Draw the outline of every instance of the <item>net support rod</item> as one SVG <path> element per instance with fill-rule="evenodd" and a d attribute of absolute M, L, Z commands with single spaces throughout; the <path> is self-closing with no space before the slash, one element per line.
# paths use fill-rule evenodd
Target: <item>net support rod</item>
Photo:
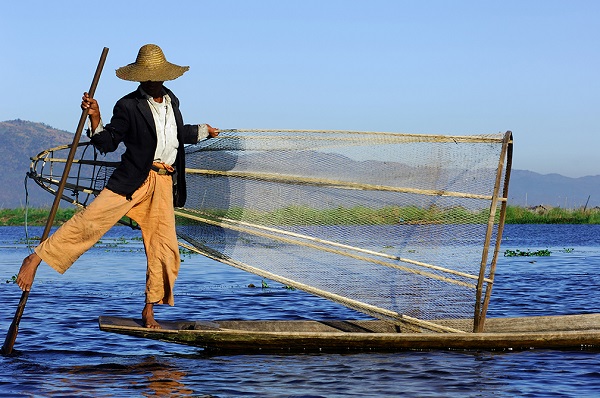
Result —
<path fill-rule="evenodd" d="M 275 228 L 249 223 L 247 222 L 219 217 L 219 219 L 228 223 L 242 225 L 251 228 L 272 232 L 277 234 L 290 236 L 305 240 L 316 242 L 325 245 L 332 246 L 385 258 L 436 270 L 469 279 L 478 280 L 479 276 L 466 273 L 422 262 L 384 253 L 344 244 L 293 232 Z M 178 210 L 177 214 L 186 218 L 188 213 L 184 213 Z M 191 212 L 203 214 L 189 209 L 185 209 L 186 212 Z M 196 220 L 205 222 L 206 218 L 200 218 Z M 488 282 L 493 282 L 489 279 L 484 280 Z M 250 230 L 245 231 L 250 233 Z"/>
<path fill-rule="evenodd" d="M 60 181 L 44 177 L 34 177 L 34 181 L 37 183 L 49 192 L 56 195 L 57 190 L 51 188 L 52 185 L 58 185 Z M 97 195 L 101 192 L 98 190 L 93 188 L 83 187 L 82 186 L 70 183 L 66 183 L 64 188 L 70 188 L 79 192 L 90 194 Z M 63 199 L 65 196 L 63 194 Z"/>
<path fill-rule="evenodd" d="M 489 201 L 495 198 L 491 195 L 485 195 L 439 190 L 428 190 L 413 188 L 396 187 L 390 186 L 370 184 L 358 183 L 328 179 L 311 178 L 288 175 L 268 173 L 220 171 L 216 170 L 186 168 L 186 173 L 214 176 L 221 176 L 252 179 L 257 180 L 308 185 L 328 186 L 333 188 L 357 190 L 380 191 L 417 194 L 433 196 L 452 197 L 475 199 L 479 199 Z M 496 200 L 504 200 L 502 197 Z"/>
<path fill-rule="evenodd" d="M 489 273 L 489 278 L 493 280 L 495 276 L 498 255 L 500 250 L 502 236 L 505 223 L 507 203 L 507 201 L 503 201 L 501 204 L 500 214 L 494 251 Z M 506 168 L 504 178 L 503 190 L 502 194 L 504 198 L 508 198 L 508 192 L 510 177 L 512 166 L 513 144 L 512 131 L 506 131 L 503 149 L 503 153 L 506 157 Z M 474 327 L 474 332 L 483 332 L 484 330 L 487 311 L 493 286 L 493 281 L 492 283 L 488 283 L 480 312 L 479 321 Z M 504 155 L 501 159 L 501 164 L 504 160 Z"/>
<path fill-rule="evenodd" d="M 330 130 L 304 130 L 282 129 L 221 129 L 221 133 L 297 133 L 304 134 L 308 133 L 337 134 L 368 135 L 401 138 L 411 138 L 413 142 L 429 142 L 470 143 L 502 143 L 503 139 L 503 135 L 472 135 L 468 136 L 450 135 L 421 134 L 407 133 L 382 132 L 366 131 Z"/>
<path fill-rule="evenodd" d="M 510 143 L 512 146 L 512 135 L 509 131 L 505 135 L 499 159 L 493 197 L 490 207 L 490 214 L 485 238 L 485 242 L 482 253 L 482 258 L 480 268 L 479 280 L 477 284 L 473 332 L 483 332 L 485 314 L 487 310 L 488 300 L 482 304 L 483 285 L 488 261 L 489 251 L 496 213 L 499 201 L 502 202 L 504 210 L 507 197 L 507 189 L 508 185 L 507 176 L 505 175 L 503 198 L 499 198 L 499 195 L 502 181 L 502 177 L 505 173 L 505 163 Z M 496 242 L 496 247 L 493 259 L 493 264 L 496 261 L 499 242 Z M 488 282 L 485 296 L 489 299 L 487 295 L 487 291 L 491 291 L 492 282 Z M 505 220 L 499 220 L 502 224 Z M 504 212 L 502 212 L 501 216 L 504 216 Z M 507 162 L 507 170 L 509 166 Z M 497 236 L 501 236 L 500 232 Z M 493 274 L 491 278 L 493 281 Z"/>
<path fill-rule="evenodd" d="M 234 267 L 286 285 L 294 287 L 306 292 L 337 302 L 351 308 L 355 309 L 359 308 L 364 311 L 379 314 L 385 317 L 416 326 L 436 332 L 455 333 L 466 333 L 462 330 L 456 329 L 444 326 L 431 322 L 412 317 L 355 300 L 351 299 L 332 293 L 265 271 L 223 256 L 217 256 L 206 251 L 202 250 L 195 245 L 181 245 L 186 248 L 215 260 Z"/>
<path fill-rule="evenodd" d="M 477 285 L 469 283 L 423 271 L 386 262 L 363 256 L 353 254 L 340 250 L 325 247 L 292 239 L 271 235 L 273 234 L 262 233 L 243 227 L 227 223 L 212 220 L 176 211 L 175 214 L 181 216 L 208 224 L 226 228 L 240 232 L 248 233 L 257 236 L 264 237 L 282 242 L 308 247 L 352 258 L 363 261 L 385 266 L 407 272 L 438 280 L 473 289 L 475 289 Z"/>
<path fill-rule="evenodd" d="M 71 162 L 74 164 L 85 165 L 95 165 L 99 162 L 95 160 L 79 159 L 75 159 Z M 115 167 L 119 166 L 121 162 L 108 162 L 103 161 L 102 164 L 106 166 Z M 52 158 L 50 161 L 54 163 L 66 163 L 68 159 L 58 158 Z"/>

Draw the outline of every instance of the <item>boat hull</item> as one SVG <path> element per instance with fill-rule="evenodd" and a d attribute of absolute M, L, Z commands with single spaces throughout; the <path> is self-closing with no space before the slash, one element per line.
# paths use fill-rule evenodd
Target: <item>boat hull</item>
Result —
<path fill-rule="evenodd" d="M 394 323 L 378 320 L 320 321 L 161 321 L 162 329 L 150 329 L 142 326 L 142 321 L 138 319 L 110 317 L 99 317 L 99 328 L 104 331 L 169 342 L 200 347 L 212 352 L 256 353 L 289 352 L 334 352 L 375 351 L 384 352 L 408 350 L 513 350 L 538 349 L 596 349 L 600 347 L 600 314 L 551 316 L 512 318 L 488 318 L 484 333 L 405 333 Z"/>

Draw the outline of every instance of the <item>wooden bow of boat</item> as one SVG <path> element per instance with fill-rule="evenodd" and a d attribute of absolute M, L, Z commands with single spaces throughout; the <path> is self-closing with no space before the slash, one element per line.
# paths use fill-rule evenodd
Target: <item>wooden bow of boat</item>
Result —
<path fill-rule="evenodd" d="M 237 320 L 201 321 L 161 321 L 162 329 L 149 329 L 142 326 L 141 320 L 103 316 L 99 318 L 100 329 L 104 331 L 200 347 L 210 352 L 256 353 L 261 352 L 316 352 L 389 351 L 436 349 L 483 350 L 562 349 L 594 349 L 600 346 L 600 314 L 522 317 L 514 318 L 488 318 L 484 333 L 425 333 L 403 332 L 400 327 L 390 322 L 378 320 L 346 320 L 318 321 L 314 320 L 288 321 L 241 321 Z M 469 330 L 470 321 L 464 320 L 465 331 Z M 457 320 L 447 321 L 456 326 Z"/>

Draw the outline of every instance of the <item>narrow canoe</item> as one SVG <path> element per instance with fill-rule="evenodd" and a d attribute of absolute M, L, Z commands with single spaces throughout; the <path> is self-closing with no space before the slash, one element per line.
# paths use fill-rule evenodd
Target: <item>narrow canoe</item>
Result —
<path fill-rule="evenodd" d="M 433 349 L 488 350 L 563 349 L 600 349 L 600 313 L 577 315 L 520 317 L 516 318 L 487 318 L 484 333 L 425 333 L 403 332 L 399 326 L 389 322 L 378 320 L 340 320 L 325 321 L 307 320 L 293 321 L 269 320 L 249 321 L 229 320 L 207 321 L 160 321 L 162 329 L 150 329 L 142 326 L 142 321 L 138 319 L 103 316 L 99 318 L 99 326 L 102 331 L 124 334 L 133 336 L 200 347 L 211 352 L 255 353 L 260 352 L 329 352 L 426 350 Z M 470 321 L 464 320 L 464 330 L 468 329 Z M 457 321 L 453 320 L 451 325 L 456 326 Z"/>

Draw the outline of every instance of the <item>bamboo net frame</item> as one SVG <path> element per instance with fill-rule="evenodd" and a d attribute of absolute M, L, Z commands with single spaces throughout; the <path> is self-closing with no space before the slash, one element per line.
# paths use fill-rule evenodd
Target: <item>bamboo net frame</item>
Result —
<path fill-rule="evenodd" d="M 390 270 L 394 278 L 411 279 L 405 275 L 415 275 L 419 289 L 426 288 L 423 279 L 432 283 L 432 290 L 441 289 L 440 297 L 448 284 L 472 293 L 473 332 L 482 332 L 491 295 L 504 222 L 512 156 L 512 133 L 472 136 L 455 136 L 368 132 L 300 130 L 222 130 L 221 136 L 187 148 L 188 166 L 188 189 L 197 197 L 190 208 L 176 210 L 177 217 L 210 230 L 227 230 L 229 234 L 254 241 L 258 248 L 274 244 L 285 249 L 281 256 L 298 256 L 301 251 L 320 253 L 327 259 L 342 259 L 352 265 L 347 272 L 354 273 L 365 264 Z M 305 219 L 307 231 L 295 231 L 286 224 L 276 225 L 269 221 L 247 218 L 245 207 L 257 197 L 248 192 L 267 189 L 265 207 L 282 195 L 292 202 L 295 194 L 305 201 L 303 192 L 322 193 L 363 206 L 368 197 L 375 198 L 373 207 L 407 201 L 410 206 L 435 208 L 441 204 L 449 209 L 454 204 L 488 203 L 485 223 L 469 222 L 458 228 L 459 235 L 472 224 L 477 231 L 484 225 L 477 268 L 469 268 L 460 259 L 437 265 L 436 258 L 415 258 L 413 252 L 429 251 L 428 234 L 443 228 L 448 221 L 410 220 L 395 227 L 401 231 L 414 229 L 413 240 L 406 244 L 405 255 L 387 252 L 385 246 L 375 249 L 339 240 L 335 237 L 312 235 L 310 230 L 317 222 Z M 411 313 L 412 307 L 396 310 L 322 286 L 313 285 L 301 275 L 286 275 L 254 263 L 254 259 L 235 247 L 241 245 L 231 243 L 231 252 L 219 243 L 202 241 L 202 237 L 183 229 L 179 234 L 204 255 L 233 266 L 328 299 L 368 314 L 395 322 L 413 331 L 463 332 L 456 328 L 435 324 L 435 318 Z M 98 193 L 118 162 L 115 158 L 100 158 L 88 143 L 81 143 L 81 153 L 75 161 L 69 181 L 62 199 L 83 208 Z M 402 161 L 416 159 L 418 163 L 398 169 L 399 163 L 390 163 L 389 172 L 371 173 L 359 169 L 356 178 L 349 178 L 342 166 L 328 162 L 328 153 L 345 154 L 346 148 L 366 148 L 370 145 L 389 155 L 395 151 L 402 152 Z M 60 156 L 71 146 L 60 146 L 40 153 L 33 158 L 29 176 L 47 191 L 53 193 L 65 158 Z M 471 175 L 471 155 L 449 166 L 452 159 L 445 154 L 464 147 L 482 148 L 498 157 L 495 164 L 487 167 L 484 180 L 491 181 L 485 189 L 459 182 L 479 179 Z M 294 168 L 295 154 L 310 154 L 320 151 L 316 159 L 319 166 L 312 171 L 305 168 Z M 224 215 L 215 213 L 210 195 L 229 194 Z M 211 192 L 215 181 L 229 181 L 231 192 Z M 226 160 L 233 157 L 237 163 L 223 168 L 219 163 L 221 153 Z M 438 306 L 439 299 L 426 292 L 420 300 L 438 300 L 426 307 Z M 449 232 L 433 241 L 453 240 L 453 233 Z M 423 290 L 402 297 L 417 301 Z M 198 167 L 192 160 L 195 156 L 206 157 L 199 163 L 209 167 Z M 199 187 L 207 182 L 207 189 L 199 194 Z M 239 208 L 243 208 L 243 215 L 231 215 Z M 330 166 L 334 172 L 327 174 L 322 171 Z M 436 186 L 437 181 L 446 181 L 446 186 Z M 415 154 L 405 149 L 417 146 Z M 453 168 L 465 166 L 460 174 Z M 350 165 L 363 163 L 344 160 Z M 403 174 L 411 175 L 402 183 Z M 236 197 L 240 192 L 242 200 L 238 203 Z M 317 253 L 310 258 L 321 259 Z M 427 153 L 430 145 L 435 150 Z"/>

